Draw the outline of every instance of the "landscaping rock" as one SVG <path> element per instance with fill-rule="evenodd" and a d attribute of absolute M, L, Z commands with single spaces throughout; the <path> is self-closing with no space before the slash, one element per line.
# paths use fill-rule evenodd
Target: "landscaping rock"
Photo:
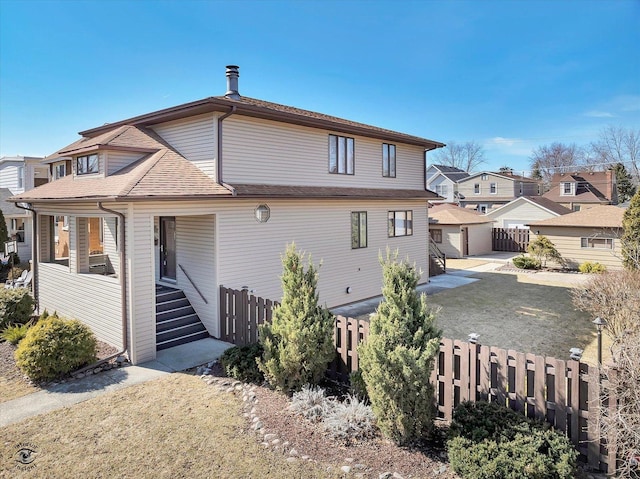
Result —
<path fill-rule="evenodd" d="M 403 476 L 396 472 L 394 472 L 392 476 L 393 479 L 404 479 Z"/>
<path fill-rule="evenodd" d="M 264 439 L 264 440 L 268 442 L 272 441 L 272 440 L 277 438 L 277 435 L 272 433 L 270 434 L 265 434 Z"/>
<path fill-rule="evenodd" d="M 341 467 L 341 470 L 346 474 L 350 473 L 351 469 L 351 466 L 346 465 Z"/>
<path fill-rule="evenodd" d="M 393 473 L 389 472 L 385 472 L 380 474 L 378 479 L 390 479 L 393 475 Z"/>

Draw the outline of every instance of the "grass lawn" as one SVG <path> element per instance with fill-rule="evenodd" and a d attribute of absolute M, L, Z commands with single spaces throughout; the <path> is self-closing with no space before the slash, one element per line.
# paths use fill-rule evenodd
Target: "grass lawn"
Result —
<path fill-rule="evenodd" d="M 255 438 L 245 433 L 246 421 L 242 416 L 240 400 L 234 396 L 218 392 L 198 378 L 187 374 L 172 374 L 162 378 L 101 396 L 74 406 L 43 415 L 0 429 L 0 477 L 50 478 L 55 477 L 132 478 L 263 478 L 267 477 L 290 478 L 335 478 L 322 467 L 311 463 L 289 463 L 283 455 L 264 449 Z M 17 468 L 16 456 L 18 444 L 31 444 L 36 451 L 32 469 L 24 470 Z"/>
<path fill-rule="evenodd" d="M 480 280 L 470 284 L 436 293 L 428 298 L 429 305 L 442 308 L 437 316 L 444 337 L 466 340 L 468 334 L 474 332 L 480 334 L 480 343 L 497 347 L 565 359 L 569 359 L 569 349 L 575 346 L 585 350 L 583 361 L 596 362 L 596 327 L 590 322 L 594 319 L 573 307 L 571 300 L 571 288 L 552 279 L 546 280 L 543 275 L 524 274 L 478 273 L 472 276 Z M 602 355 L 608 354 L 606 341 Z"/>

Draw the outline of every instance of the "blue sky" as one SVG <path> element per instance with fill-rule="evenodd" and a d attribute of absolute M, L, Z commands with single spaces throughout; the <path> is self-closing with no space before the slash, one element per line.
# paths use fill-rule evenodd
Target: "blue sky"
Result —
<path fill-rule="evenodd" d="M 556 141 L 581 145 L 597 139 L 599 132 L 608 125 L 640 129 L 640 0 L 580 1 L 236 1 L 80 1 L 0 0 L 0 155 L 46 155 L 77 139 L 77 131 L 225 92 L 225 64 L 240 65 L 240 94 L 312 110 L 441 141 L 477 141 L 485 147 L 488 170 L 508 165 L 517 170 L 527 170 L 532 149 Z"/>

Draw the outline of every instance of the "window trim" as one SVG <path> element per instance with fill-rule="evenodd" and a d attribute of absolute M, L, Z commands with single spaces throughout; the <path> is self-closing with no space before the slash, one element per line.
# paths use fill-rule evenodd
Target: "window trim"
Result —
<path fill-rule="evenodd" d="M 441 183 L 435 186 L 435 193 L 444 198 L 448 197 L 448 185 L 445 183 Z M 444 193 L 443 191 L 444 188 Z"/>
<path fill-rule="evenodd" d="M 561 188 L 560 195 L 563 196 L 573 196 L 574 194 L 574 187 L 575 183 L 571 182 L 562 182 L 561 184 Z M 569 191 L 567 193 L 566 189 L 567 185 L 569 187 Z"/>
<path fill-rule="evenodd" d="M 497 182 L 491 182 L 489 186 L 490 186 L 489 193 L 493 195 L 497 195 L 497 193 L 498 187 Z"/>
<path fill-rule="evenodd" d="M 328 134 L 328 170 L 329 174 L 351 175 L 351 176 L 355 175 L 355 140 L 353 137 L 341 136 L 342 135 Z M 343 148 L 344 164 L 344 171 L 340 171 L 341 167 L 341 162 L 340 157 L 341 147 Z M 335 170 L 332 172 L 332 167 L 335 163 Z M 332 147 L 335 142 L 335 149 L 332 150 Z M 335 152 L 335 160 L 333 157 Z"/>
<path fill-rule="evenodd" d="M 79 156 L 75 158 L 76 166 L 76 175 L 81 176 L 93 174 L 97 174 L 100 172 L 99 157 L 100 156 L 96 153 L 92 154 Z M 93 171 L 89 171 L 89 162 L 92 157 L 95 157 L 97 170 Z M 81 161 L 86 164 L 86 171 L 80 172 L 80 168 L 79 168 Z"/>
<path fill-rule="evenodd" d="M 351 249 L 362 249 L 368 247 L 368 224 L 367 211 L 352 211 L 351 214 Z M 357 218 L 355 225 L 357 225 L 357 236 L 354 236 L 354 219 Z M 364 218 L 364 238 L 362 228 L 363 224 L 362 222 Z M 354 239 L 357 239 L 357 242 L 354 242 Z"/>
<path fill-rule="evenodd" d="M 53 176 L 54 180 L 56 180 L 64 177 L 67 175 L 66 168 L 66 162 L 60 162 L 62 163 L 55 164 L 53 167 Z M 60 169 L 64 170 L 63 171 L 62 174 L 58 174 L 60 173 Z"/>
<path fill-rule="evenodd" d="M 17 188 L 22 189 L 26 188 L 25 187 L 25 169 L 24 165 L 20 165 L 18 166 L 17 167 Z"/>
<path fill-rule="evenodd" d="M 441 228 L 430 228 L 429 230 L 430 236 L 433 241 L 438 244 L 442 244 L 442 240 L 443 232 Z M 436 233 L 435 235 L 433 234 Z"/>
<path fill-rule="evenodd" d="M 397 154 L 397 148 L 395 144 L 387 143 L 382 143 L 382 177 L 389 178 L 396 178 L 397 168 L 397 164 L 396 160 Z M 386 169 L 387 174 L 385 174 L 385 165 Z"/>
<path fill-rule="evenodd" d="M 480 183 L 474 183 L 474 194 L 476 195 L 480 195 L 481 193 L 481 187 Z"/>
<path fill-rule="evenodd" d="M 398 237 L 413 236 L 413 210 L 389 210 L 387 218 L 388 226 L 388 238 Z M 397 230 L 397 222 L 396 215 L 403 214 L 405 215 L 404 222 L 404 234 L 398 234 Z"/>
<path fill-rule="evenodd" d="M 581 249 L 587 249 L 610 250 L 614 250 L 614 238 L 602 237 L 580 237 L 580 245 Z M 593 244 L 594 240 L 604 241 L 604 246 L 597 246 Z"/>
<path fill-rule="evenodd" d="M 481 180 L 483 181 L 487 181 L 488 179 L 488 175 L 486 174 L 482 174 L 481 176 Z"/>

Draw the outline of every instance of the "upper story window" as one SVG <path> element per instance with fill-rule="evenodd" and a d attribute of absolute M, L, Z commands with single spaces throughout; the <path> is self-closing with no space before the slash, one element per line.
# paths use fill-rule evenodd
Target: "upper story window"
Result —
<path fill-rule="evenodd" d="M 24 166 L 18 166 L 17 169 L 17 188 L 21 189 L 24 188 Z"/>
<path fill-rule="evenodd" d="M 61 163 L 54 166 L 53 175 L 54 180 L 66 176 L 66 165 L 65 163 Z"/>
<path fill-rule="evenodd" d="M 396 177 L 396 145 L 383 143 L 382 146 L 382 177 Z"/>
<path fill-rule="evenodd" d="M 412 210 L 408 210 L 404 211 L 388 211 L 388 236 L 390 237 L 409 236 L 413 234 L 412 214 Z"/>
<path fill-rule="evenodd" d="M 519 185 L 519 195 L 522 195 L 523 193 L 523 182 L 520 182 Z"/>
<path fill-rule="evenodd" d="M 487 174 L 483 174 L 482 176 L 481 174 L 481 180 L 484 181 L 488 180 L 488 176 Z"/>
<path fill-rule="evenodd" d="M 561 195 L 573 195 L 573 187 L 574 183 L 570 182 L 563 182 L 561 185 Z"/>
<path fill-rule="evenodd" d="M 366 248 L 367 246 L 367 212 L 361 211 L 363 212 L 351 212 L 351 249 Z"/>
<path fill-rule="evenodd" d="M 354 140 L 353 138 L 334 135 L 329 135 L 329 173 L 354 175 Z"/>
<path fill-rule="evenodd" d="M 479 183 L 475 183 L 474 186 L 474 194 L 480 194 L 480 185 Z"/>
<path fill-rule="evenodd" d="M 93 154 L 91 155 L 81 156 L 76 159 L 76 174 L 79 175 L 90 174 L 99 172 L 99 163 L 97 154 Z"/>
<path fill-rule="evenodd" d="M 497 184 L 493 182 L 491 183 L 490 184 L 490 194 L 496 194 L 497 192 Z"/>
<path fill-rule="evenodd" d="M 436 192 L 438 195 L 443 197 L 447 197 L 448 193 L 448 185 L 444 184 L 438 184 L 440 185 L 436 185 Z"/>

